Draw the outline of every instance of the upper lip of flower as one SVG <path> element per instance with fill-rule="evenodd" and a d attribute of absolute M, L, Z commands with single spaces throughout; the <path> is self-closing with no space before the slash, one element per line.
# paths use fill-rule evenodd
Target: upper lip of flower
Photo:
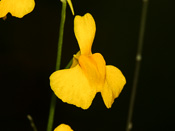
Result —
<path fill-rule="evenodd" d="M 92 16 L 90 16 L 92 15 L 88 13 L 83 16 L 84 17 L 79 16 L 75 16 L 74 23 L 74 29 L 75 35 L 76 37 L 80 48 L 81 54 L 87 55 L 91 55 L 92 53 L 91 54 L 91 49 L 95 35 L 96 31 L 96 27 L 95 22 Z"/>

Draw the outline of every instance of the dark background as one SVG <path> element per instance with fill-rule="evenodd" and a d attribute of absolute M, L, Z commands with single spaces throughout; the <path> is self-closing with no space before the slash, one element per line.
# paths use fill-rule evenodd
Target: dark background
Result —
<path fill-rule="evenodd" d="M 61 2 L 58 0 L 35 0 L 36 4 L 34 11 L 21 19 L 13 17 L 9 14 L 6 21 L 0 20 L 0 87 L 1 91 L 0 100 L 0 131 L 33 131 L 26 116 L 29 114 L 32 116 L 39 131 L 46 130 L 50 99 L 52 92 L 49 85 L 49 76 L 55 70 L 57 46 L 58 35 L 61 9 Z M 137 48 L 142 6 L 142 0 L 113 0 L 109 1 L 81 0 L 72 0 L 75 12 L 75 14 L 83 15 L 88 12 L 92 14 L 96 22 L 97 30 L 93 46 L 93 52 L 100 52 L 104 56 L 106 63 L 114 65 L 120 69 L 126 77 L 127 83 L 119 97 L 115 101 L 111 109 L 107 109 L 104 104 L 100 94 L 97 94 L 91 106 L 88 110 L 83 110 L 72 105 L 64 103 L 58 98 L 55 117 L 54 127 L 62 123 L 69 124 L 75 131 L 106 131 L 110 130 L 125 131 L 132 86 L 135 66 L 135 59 Z M 133 117 L 133 127 L 132 131 L 143 131 L 154 130 L 167 131 L 174 130 L 175 118 L 175 96 L 174 69 L 175 65 L 174 60 L 174 47 L 175 42 L 174 38 L 175 22 L 175 12 L 173 0 L 150 0 L 149 3 L 144 41 L 143 52 L 140 74 Z M 78 45 L 75 38 L 73 30 L 73 17 L 67 5 L 67 14 L 65 26 L 64 41 L 62 56 L 62 63 L 61 67 L 64 68 L 67 63 L 78 50 Z"/>

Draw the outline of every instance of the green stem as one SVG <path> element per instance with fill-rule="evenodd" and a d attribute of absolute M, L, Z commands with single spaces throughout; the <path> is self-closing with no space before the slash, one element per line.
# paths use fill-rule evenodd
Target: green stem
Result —
<path fill-rule="evenodd" d="M 127 123 L 126 127 L 126 131 L 130 131 L 132 128 L 132 119 L 134 107 L 135 100 L 137 87 L 139 77 L 140 67 L 142 55 L 143 44 L 145 28 L 146 19 L 148 4 L 148 0 L 143 0 L 143 4 L 141 17 L 140 30 L 138 40 L 137 54 L 136 57 L 136 63 L 134 75 L 133 84 L 131 95 L 129 108 L 128 113 Z"/>
<path fill-rule="evenodd" d="M 72 58 L 66 66 L 65 69 L 68 69 L 72 64 L 73 59 Z"/>
<path fill-rule="evenodd" d="M 62 8 L 61 17 L 60 28 L 59 32 L 58 47 L 57 55 L 56 66 L 56 70 L 59 70 L 60 69 L 61 59 L 62 47 L 63 39 L 64 27 L 66 16 L 66 0 L 63 0 L 62 3 Z"/>
<path fill-rule="evenodd" d="M 61 57 L 62 47 L 63 39 L 64 27 L 66 16 L 66 0 L 62 0 L 61 3 L 62 1 L 62 8 L 61 17 L 60 28 L 59 32 L 58 45 L 57 57 L 56 64 L 56 70 L 59 70 L 60 69 L 61 61 Z M 47 127 L 47 131 L 52 131 L 53 126 L 54 118 L 56 103 L 56 97 L 54 93 L 52 93 L 50 107 L 48 121 Z"/>
<path fill-rule="evenodd" d="M 31 126 L 33 129 L 33 131 L 37 131 L 37 129 L 32 117 L 30 116 L 32 115 L 27 115 L 27 117 L 30 122 Z"/>

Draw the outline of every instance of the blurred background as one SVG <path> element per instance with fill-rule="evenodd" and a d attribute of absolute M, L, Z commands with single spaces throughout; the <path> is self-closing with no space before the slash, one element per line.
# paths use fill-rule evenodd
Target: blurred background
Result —
<path fill-rule="evenodd" d="M 12 17 L 9 13 L 5 21 L 0 18 L 0 90 L 1 88 L 0 102 L 1 106 L 0 111 L 0 131 L 32 131 L 27 115 L 30 114 L 33 118 L 36 125 L 39 131 L 46 130 L 51 94 L 52 92 L 49 83 L 49 77 L 55 70 L 58 37 L 61 9 L 61 2 L 58 0 L 35 0 L 36 4 L 35 8 L 32 12 L 21 19 Z M 88 110 L 83 110 L 72 105 L 64 103 L 58 98 L 55 117 L 54 127 L 62 123 L 68 124 L 76 131 L 109 131 L 113 130 L 120 131 L 124 131 L 126 127 L 135 66 L 135 60 L 137 49 L 140 24 L 142 8 L 142 0 L 113 0 L 107 1 L 103 0 L 99 1 L 91 0 L 84 1 L 80 0 L 72 0 L 76 15 L 83 15 L 88 12 L 92 14 L 96 22 L 97 30 L 92 50 L 94 52 L 100 52 L 104 57 L 108 65 L 113 65 L 119 68 L 126 77 L 127 83 L 120 95 L 115 101 L 111 109 L 107 109 L 104 104 L 100 93 L 97 94 L 91 106 Z M 136 98 L 133 115 L 133 126 L 132 131 L 167 131 L 174 130 L 175 118 L 175 93 L 174 70 L 175 64 L 174 60 L 175 36 L 175 10 L 174 6 L 175 2 L 172 0 L 149 0 L 143 47 L 143 52 Z M 67 5 L 67 14 L 65 26 L 64 39 L 61 68 L 64 68 L 71 58 L 79 49 L 73 30 L 73 19 L 75 19 Z"/>

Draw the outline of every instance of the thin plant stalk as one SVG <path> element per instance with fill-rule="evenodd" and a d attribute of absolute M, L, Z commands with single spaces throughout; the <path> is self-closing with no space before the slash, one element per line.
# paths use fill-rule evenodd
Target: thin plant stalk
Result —
<path fill-rule="evenodd" d="M 33 131 L 37 131 L 37 128 L 34 122 L 32 117 L 30 116 L 32 115 L 27 115 L 27 117 L 30 122 L 31 126 L 33 130 Z"/>
<path fill-rule="evenodd" d="M 57 56 L 56 65 L 56 70 L 59 70 L 60 69 L 61 61 L 62 46 L 63 40 L 64 27 L 66 16 L 66 0 L 61 0 L 62 4 L 61 18 L 60 27 L 59 33 L 58 44 Z M 56 103 L 56 97 L 54 93 L 52 93 L 50 107 L 48 121 L 47 127 L 47 131 L 52 131 L 53 126 L 54 118 Z"/>
<path fill-rule="evenodd" d="M 141 62 L 142 56 L 143 43 L 144 37 L 145 27 L 146 19 L 148 4 L 148 0 L 143 0 L 142 14 L 141 15 L 140 30 L 138 40 L 138 44 L 136 58 L 136 63 L 134 75 L 133 84 L 131 95 L 129 108 L 128 115 L 127 123 L 126 127 L 126 131 L 130 131 L 132 128 L 132 120 L 134 105 L 136 94 L 137 87 L 139 76 Z"/>

